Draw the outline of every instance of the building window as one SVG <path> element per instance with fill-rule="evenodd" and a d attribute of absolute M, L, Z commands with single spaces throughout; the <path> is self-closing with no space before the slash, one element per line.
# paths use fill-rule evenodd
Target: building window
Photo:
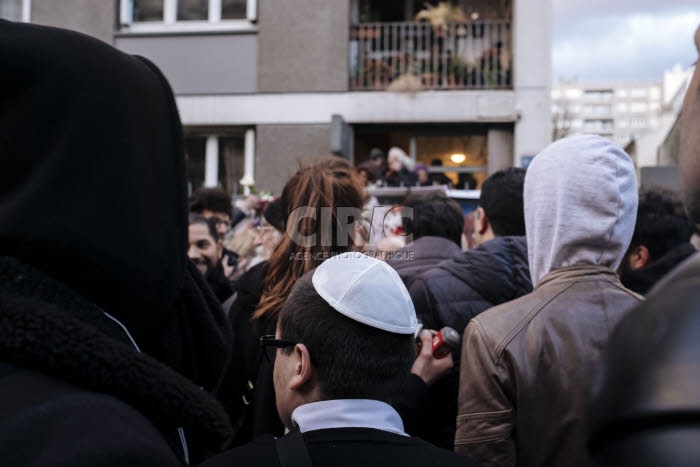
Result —
<path fill-rule="evenodd" d="M 649 107 L 647 103 L 643 102 L 634 102 L 629 105 L 630 112 L 637 113 L 645 113 L 648 111 Z"/>
<path fill-rule="evenodd" d="M 240 196 L 247 194 L 248 187 L 240 182 L 245 178 L 253 180 L 253 166 L 254 130 L 222 135 L 207 135 L 193 134 L 185 137 L 186 166 L 188 189 L 190 193 L 201 187 L 219 187 L 232 194 L 233 197 Z"/>
<path fill-rule="evenodd" d="M 120 20 L 123 27 L 160 24 L 171 26 L 175 25 L 186 26 L 203 26 L 230 23 L 241 21 L 249 22 L 256 21 L 257 0 L 121 0 L 120 7 Z"/>
<path fill-rule="evenodd" d="M 30 22 L 30 0 L 0 0 L 0 19 L 6 19 L 4 20 Z"/>

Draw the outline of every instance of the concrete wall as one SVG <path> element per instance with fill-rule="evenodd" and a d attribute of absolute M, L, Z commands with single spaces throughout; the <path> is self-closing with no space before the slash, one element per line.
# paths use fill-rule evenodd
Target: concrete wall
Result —
<path fill-rule="evenodd" d="M 89 0 L 32 0 L 30 18 L 32 23 L 70 29 L 90 35 L 108 43 L 113 43 L 116 20 L 116 7 L 113 2 Z"/>
<path fill-rule="evenodd" d="M 255 186 L 257 190 L 271 191 L 276 195 L 280 194 L 285 182 L 297 169 L 299 159 L 305 160 L 330 155 L 330 124 L 325 125 L 258 125 L 256 135 L 255 172 Z"/>
<path fill-rule="evenodd" d="M 259 26 L 259 91 L 266 92 L 329 91 L 343 91 L 348 89 L 348 54 L 350 6 L 349 0 L 263 0 L 258 2 Z"/>
<path fill-rule="evenodd" d="M 513 163 L 519 167 L 522 156 L 537 154 L 551 142 L 552 133 L 551 108 L 551 72 L 552 0 L 514 0 L 514 9 L 513 43 L 514 51 L 514 90 L 516 94 L 516 107 L 521 117 L 516 125 L 514 147 L 515 157 Z"/>
<path fill-rule="evenodd" d="M 116 47 L 126 52 L 147 57 L 159 66 L 177 94 L 206 94 L 251 93 L 256 91 L 257 83 L 258 38 L 254 33 L 238 34 L 228 34 L 168 35 L 156 35 L 146 36 L 121 34 L 116 39 Z"/>

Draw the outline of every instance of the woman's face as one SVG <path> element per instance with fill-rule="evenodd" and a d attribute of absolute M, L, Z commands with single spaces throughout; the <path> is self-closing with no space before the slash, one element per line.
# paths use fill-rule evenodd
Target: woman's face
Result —
<path fill-rule="evenodd" d="M 390 156 L 388 162 L 389 167 L 392 171 L 396 171 L 397 172 L 401 170 L 402 166 L 402 164 L 398 157 L 394 156 Z"/>

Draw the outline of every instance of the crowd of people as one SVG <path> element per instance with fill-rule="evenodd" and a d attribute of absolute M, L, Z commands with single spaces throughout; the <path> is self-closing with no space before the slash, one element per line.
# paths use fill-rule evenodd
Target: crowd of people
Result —
<path fill-rule="evenodd" d="M 473 175 L 469 172 L 459 173 L 456 184 L 441 171 L 430 172 L 424 164 L 417 164 L 400 147 L 391 147 L 386 155 L 380 148 L 373 148 L 370 152 L 367 161 L 359 165 L 357 169 L 365 186 L 388 187 L 445 186 L 461 189 L 475 189 L 477 182 Z M 431 167 L 440 170 L 443 166 L 441 158 L 436 158 L 431 161 Z"/>
<path fill-rule="evenodd" d="M 95 39 L 60 29 L 0 21 L 0 56 L 9 67 L 0 94 L 0 154 L 9 175 L 0 190 L 0 461 L 7 466 L 358 466 L 582 466 L 697 465 L 699 417 L 700 257 L 692 244 L 700 221 L 700 70 L 692 78 L 681 116 L 681 195 L 655 188 L 639 191 L 633 160 L 616 144 L 599 136 L 577 135 L 554 142 L 535 157 L 527 169 L 511 168 L 492 173 L 483 183 L 473 221 L 472 248 L 464 248 L 464 216 L 459 204 L 439 192 L 410 196 L 402 203 L 412 214 L 402 218 L 401 233 L 412 240 L 383 260 L 369 255 L 371 222 L 346 213 L 363 213 L 372 203 L 365 186 L 380 179 L 393 186 L 430 182 L 429 173 L 412 172 L 401 149 L 390 149 L 385 172 L 383 152 L 374 150 L 369 163 L 356 168 L 339 156 L 302 162 L 275 200 L 250 195 L 234 207 L 227 192 L 201 188 L 187 199 L 182 128 L 171 89 L 157 67 L 144 58 L 127 55 Z M 436 351 L 447 326 L 463 337 L 450 354 Z M 700 52 L 700 28 L 694 39 Z M 68 183 L 81 173 L 82 183 Z"/>

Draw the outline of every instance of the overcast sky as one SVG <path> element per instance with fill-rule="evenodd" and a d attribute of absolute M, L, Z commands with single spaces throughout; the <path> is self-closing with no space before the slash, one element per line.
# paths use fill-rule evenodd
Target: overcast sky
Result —
<path fill-rule="evenodd" d="M 553 79 L 577 77 L 584 82 L 649 80 L 660 79 L 664 70 L 680 62 L 685 68 L 698 58 L 693 41 L 694 32 L 700 23 L 700 0 L 553 0 L 554 5 L 553 22 Z"/>

